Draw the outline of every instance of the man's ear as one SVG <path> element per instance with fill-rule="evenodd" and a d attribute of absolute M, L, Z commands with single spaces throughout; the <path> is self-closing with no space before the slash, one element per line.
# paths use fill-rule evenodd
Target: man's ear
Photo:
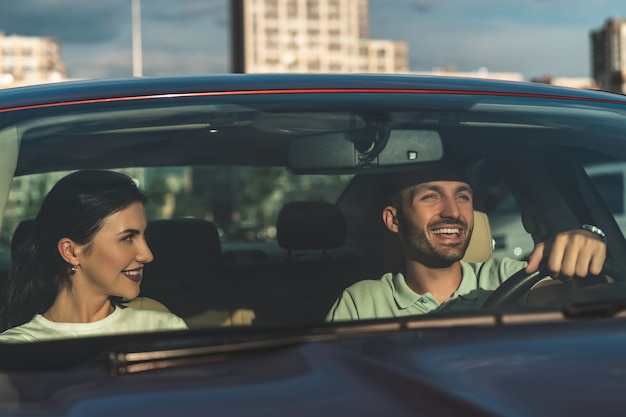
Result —
<path fill-rule="evenodd" d="M 398 233 L 399 228 L 397 214 L 397 209 L 392 206 L 387 206 L 383 209 L 382 218 L 383 216 L 383 221 L 388 229 L 394 233 Z"/>
<path fill-rule="evenodd" d="M 75 242 L 68 238 L 61 238 L 57 244 L 57 248 L 62 258 L 68 263 L 72 265 L 76 265 L 80 264 L 78 257 L 79 253 L 78 246 Z"/>

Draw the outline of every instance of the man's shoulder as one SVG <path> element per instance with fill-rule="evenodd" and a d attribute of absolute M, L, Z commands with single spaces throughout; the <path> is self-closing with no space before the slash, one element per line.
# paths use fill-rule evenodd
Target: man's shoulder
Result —
<path fill-rule="evenodd" d="M 374 294 L 379 292 L 382 290 L 393 290 L 393 273 L 387 273 L 377 279 L 367 279 L 359 281 L 351 285 L 344 290 L 351 294 L 355 295 Z"/>
<path fill-rule="evenodd" d="M 471 269 L 479 281 L 488 280 L 501 283 L 520 270 L 526 267 L 527 262 L 506 257 L 493 257 L 486 261 L 482 262 L 462 262 L 465 267 Z"/>
<path fill-rule="evenodd" d="M 326 320 L 333 321 L 354 320 L 387 317 L 394 317 L 397 309 L 394 294 L 394 279 L 398 277 L 403 279 L 401 274 L 395 275 L 391 273 L 387 273 L 378 279 L 368 279 L 357 282 L 346 288 L 328 313 Z"/>

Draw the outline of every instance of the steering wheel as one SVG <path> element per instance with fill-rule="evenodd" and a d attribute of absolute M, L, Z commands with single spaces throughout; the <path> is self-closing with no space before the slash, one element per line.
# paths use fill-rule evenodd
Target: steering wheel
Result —
<path fill-rule="evenodd" d="M 538 282 L 546 276 L 541 270 L 531 274 L 526 273 L 524 269 L 521 269 L 505 281 L 491 294 L 483 305 L 482 309 L 493 309 L 507 307 L 511 305 L 526 293 Z"/>
<path fill-rule="evenodd" d="M 526 273 L 523 268 L 501 284 L 488 298 L 481 309 L 494 309 L 506 307 L 511 305 L 531 289 L 535 284 L 549 275 L 541 270 L 531 274 Z M 610 276 L 617 281 L 625 281 L 626 279 L 624 268 L 607 259 L 600 274 Z"/>

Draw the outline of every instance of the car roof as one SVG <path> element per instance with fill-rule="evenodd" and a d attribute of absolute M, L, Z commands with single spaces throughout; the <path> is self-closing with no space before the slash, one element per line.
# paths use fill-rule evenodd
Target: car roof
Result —
<path fill-rule="evenodd" d="M 592 90 L 579 89 L 536 83 L 457 77 L 385 74 L 225 74 L 219 75 L 172 77 L 155 77 L 69 81 L 0 90 L 1 101 L 0 112 L 10 111 L 47 105 L 66 105 L 103 99 L 132 99 L 165 97 L 169 95 L 199 95 L 204 93 L 243 92 L 257 91 L 262 94 L 289 90 L 294 93 L 306 93 L 321 89 L 343 92 L 368 91 L 395 91 L 445 93 L 501 94 L 550 98 L 564 98 L 626 103 L 626 98 L 618 94 Z"/>
<path fill-rule="evenodd" d="M 0 128 L 18 127 L 21 146 L 15 175 L 21 175 L 58 169 L 80 169 L 100 166 L 90 156 L 97 154 L 103 168 L 125 167 L 137 163 L 138 159 L 151 166 L 199 163 L 202 155 L 202 163 L 285 166 L 288 142 L 294 136 L 345 128 L 345 120 L 337 116 L 333 120 L 328 114 L 341 111 L 375 115 L 389 103 L 389 94 L 403 95 L 428 102 L 437 97 L 433 107 L 441 112 L 433 116 L 438 124 L 459 122 L 451 111 L 463 111 L 503 99 L 532 99 L 534 104 L 559 102 L 572 108 L 584 103 L 586 107 L 619 106 L 626 104 L 626 99 L 622 95 L 528 83 L 410 75 L 355 74 L 229 74 L 213 76 L 146 78 L 79 81 L 0 90 Z M 189 143 L 200 146 L 199 139 L 216 126 L 222 128 L 222 134 L 234 127 L 238 127 L 236 136 L 221 142 L 225 152 L 209 149 L 205 152 L 190 149 Z M 515 105 L 496 109 L 504 117 L 508 111 L 516 117 L 527 113 L 522 106 Z M 148 143 L 172 141 L 168 152 L 151 153 Z M 112 138 L 115 131 L 125 137 L 118 144 L 97 138 Z M 313 112 L 323 112 L 326 107 L 330 109 L 323 119 L 310 117 Z M 217 109 L 214 105 L 216 97 L 230 104 Z M 229 159 L 233 148 L 239 149 L 236 160 Z M 305 128 L 291 129 L 296 125 L 302 126 L 307 118 L 309 122 Z M 215 143 L 204 141 L 207 147 L 219 146 Z M 159 127 L 155 127 L 154 117 L 160 118 Z M 255 127 L 246 134 L 240 133 L 248 127 Z M 263 107 L 248 107 L 264 101 Z M 576 115 L 558 115 L 575 120 Z M 361 100 L 362 94 L 368 94 L 368 101 Z"/>

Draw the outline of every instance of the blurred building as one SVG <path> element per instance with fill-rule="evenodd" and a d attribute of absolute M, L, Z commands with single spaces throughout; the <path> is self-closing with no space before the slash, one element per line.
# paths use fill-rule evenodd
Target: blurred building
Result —
<path fill-rule="evenodd" d="M 435 68 L 430 71 L 415 71 L 410 74 L 420 75 L 443 76 L 470 78 L 474 78 L 489 79 L 509 81 L 524 81 L 524 77 L 522 73 L 518 72 L 492 72 L 483 67 L 475 71 L 457 71 L 451 67 L 445 67 L 443 68 Z"/>
<path fill-rule="evenodd" d="M 264 73 L 269 72 L 296 73 L 402 73 L 408 71 L 408 47 L 406 42 L 369 39 L 369 4 L 367 0 L 230 0 L 231 14 L 231 73 Z"/>
<path fill-rule="evenodd" d="M 546 75 L 537 77 L 531 79 L 531 82 L 540 83 L 573 88 L 588 89 L 597 89 L 597 85 L 593 79 L 588 77 L 554 77 L 550 75 Z"/>
<path fill-rule="evenodd" d="M 590 32 L 592 52 L 592 76 L 599 89 L 604 90 L 622 93 L 626 92 L 626 19 L 608 19 L 602 28 Z"/>
<path fill-rule="evenodd" d="M 59 42 L 51 38 L 37 37 L 29 37 L 13 35 L 7 36 L 0 31 L 0 88 L 59 81 L 65 78 L 65 68 L 61 59 Z"/>

